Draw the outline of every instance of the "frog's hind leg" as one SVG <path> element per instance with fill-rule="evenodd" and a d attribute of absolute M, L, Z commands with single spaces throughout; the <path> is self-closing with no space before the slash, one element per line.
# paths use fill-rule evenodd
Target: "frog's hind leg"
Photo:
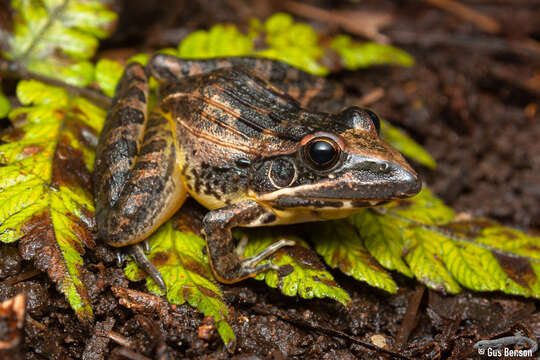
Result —
<path fill-rule="evenodd" d="M 167 115 L 159 112 L 153 112 L 149 119 L 143 143 L 129 176 L 118 199 L 112 207 L 108 208 L 99 228 L 100 236 L 112 246 L 123 246 L 138 243 L 144 240 L 175 213 L 183 203 L 187 195 L 184 185 L 181 180 L 180 170 L 176 163 L 176 148 L 170 122 Z M 163 280 L 159 274 L 146 259 L 142 250 L 138 244 L 136 248 L 129 250 L 135 260 L 162 286 Z"/>
<path fill-rule="evenodd" d="M 155 112 L 146 120 L 148 85 L 141 65 L 128 66 L 121 81 L 111 110 L 98 146 L 95 177 L 96 191 L 96 214 L 98 226 L 98 236 L 110 245 L 118 247 L 139 243 L 144 240 L 172 215 L 181 206 L 187 195 L 176 162 L 176 151 L 172 126 L 167 114 Z M 163 280 L 158 272 L 146 258 L 141 248 L 137 246 L 129 251 L 134 258 L 156 281 L 160 286 L 164 285 Z"/>
<path fill-rule="evenodd" d="M 118 199 L 128 178 L 141 145 L 147 121 L 148 101 L 148 79 L 142 66 L 135 63 L 127 66 L 121 79 L 118 84 L 112 104 L 102 130 L 97 148 L 93 182 L 96 202 L 96 214 L 98 226 L 104 222 L 108 208 L 112 207 Z"/>
<path fill-rule="evenodd" d="M 226 207 L 210 211 L 204 218 L 203 223 L 203 231 L 206 237 L 211 266 L 217 279 L 224 283 L 234 283 L 255 275 L 260 272 L 276 268 L 273 264 L 256 265 L 261 261 L 267 258 L 277 251 L 282 247 L 294 245 L 294 241 L 286 240 L 282 240 L 271 245 L 259 253 L 251 257 L 244 259 L 240 259 L 234 244 L 231 233 L 231 228 L 239 226 L 246 226 L 264 221 L 264 219 L 274 216 L 271 212 L 253 200 L 244 200 Z"/>
<path fill-rule="evenodd" d="M 273 85 L 299 102 L 303 108 L 314 111 L 335 112 L 342 110 L 345 106 L 345 89 L 340 83 L 310 74 L 280 61 L 258 57 L 235 57 L 204 59 L 182 59 L 174 56 L 162 54 L 155 54 L 149 62 L 149 68 L 153 76 L 160 81 L 174 81 L 188 76 L 192 76 L 210 72 L 214 70 L 239 66 L 250 69 Z"/>

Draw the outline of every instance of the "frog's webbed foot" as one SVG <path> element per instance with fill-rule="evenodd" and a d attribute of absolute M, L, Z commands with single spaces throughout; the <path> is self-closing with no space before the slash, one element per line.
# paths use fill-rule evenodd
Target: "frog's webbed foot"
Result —
<path fill-rule="evenodd" d="M 131 256 L 137 264 L 137 265 L 141 267 L 145 273 L 151 277 L 162 290 L 166 292 L 166 285 L 162 276 L 158 269 L 149 261 L 146 255 L 150 250 L 149 242 L 147 240 L 143 241 L 143 242 L 125 247 L 116 249 L 116 258 L 117 266 L 122 267 L 127 258 Z"/>
<path fill-rule="evenodd" d="M 256 255 L 243 259 L 240 258 L 239 253 L 244 251 L 242 249 L 242 244 L 245 240 L 240 241 L 240 249 L 236 249 L 232 238 L 231 231 L 232 227 L 249 225 L 264 222 L 265 217 L 274 216 L 271 212 L 256 202 L 251 200 L 244 200 L 226 207 L 210 211 L 205 217 L 203 221 L 203 229 L 206 237 L 211 266 L 217 279 L 225 283 L 234 283 L 242 280 L 246 278 L 255 276 L 257 273 L 271 269 L 277 269 L 277 265 L 269 264 L 258 265 L 262 260 L 266 259 L 284 246 L 291 246 L 295 244 L 292 240 L 281 240 L 271 245 Z"/>

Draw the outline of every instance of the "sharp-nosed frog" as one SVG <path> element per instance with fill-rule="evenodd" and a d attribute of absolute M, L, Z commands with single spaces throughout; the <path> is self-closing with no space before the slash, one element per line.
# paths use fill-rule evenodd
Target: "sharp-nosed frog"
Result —
<path fill-rule="evenodd" d="M 159 54 L 152 57 L 146 69 L 138 64 L 129 64 L 119 84 L 98 145 L 94 179 L 98 236 L 112 246 L 119 247 L 136 244 L 144 240 L 179 209 L 188 195 L 210 210 L 204 218 L 203 225 L 211 265 L 217 279 L 225 283 L 236 282 L 273 267 L 257 264 L 283 246 L 292 245 L 291 241 L 280 241 L 254 257 L 241 259 L 237 254 L 231 232 L 232 227 L 253 227 L 341 218 L 349 215 L 357 209 L 416 194 L 422 185 L 420 179 L 400 153 L 379 138 L 379 119 L 373 112 L 354 106 L 334 113 L 318 112 L 322 109 L 335 109 L 345 94 L 340 86 L 277 61 L 246 57 L 200 60 L 188 60 Z M 148 73 L 160 82 L 158 105 L 148 114 Z M 139 246 L 134 245 L 132 254 L 163 288 L 164 284 L 156 269 L 151 266 Z"/>

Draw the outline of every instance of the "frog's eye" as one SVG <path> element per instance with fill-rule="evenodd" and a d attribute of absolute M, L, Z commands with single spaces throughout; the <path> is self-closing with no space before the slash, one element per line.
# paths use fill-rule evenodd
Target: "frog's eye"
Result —
<path fill-rule="evenodd" d="M 304 157 L 317 169 L 323 170 L 324 169 L 328 169 L 335 165 L 340 156 L 340 148 L 332 139 L 328 138 L 313 138 L 309 143 L 305 145 L 304 150 Z"/>
<path fill-rule="evenodd" d="M 342 114 L 343 118 L 353 127 L 361 130 L 370 131 L 373 129 L 379 134 L 380 132 L 380 121 L 378 116 L 372 111 L 368 109 L 364 109 L 354 106 L 344 110 Z"/>
<path fill-rule="evenodd" d="M 372 111 L 368 109 L 364 109 L 365 112 L 372 122 L 378 134 L 380 135 L 380 120 L 378 116 Z"/>

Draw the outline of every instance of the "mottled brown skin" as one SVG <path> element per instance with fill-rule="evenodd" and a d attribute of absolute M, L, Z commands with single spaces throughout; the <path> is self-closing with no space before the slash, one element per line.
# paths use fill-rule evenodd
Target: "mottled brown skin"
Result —
<path fill-rule="evenodd" d="M 147 117 L 148 82 L 144 67 L 134 64 L 128 66 L 121 80 L 98 145 L 94 183 L 96 187 L 97 218 L 99 237 L 112 246 L 125 246 L 143 241 L 181 206 L 188 194 L 211 211 L 204 217 L 203 228 L 213 271 L 220 281 L 228 283 L 236 282 L 272 267 L 256 264 L 289 242 L 279 243 L 260 255 L 247 259 L 239 259 L 231 234 L 231 228 L 238 226 L 251 227 L 330 219 L 348 216 L 357 209 L 393 199 L 411 196 L 419 191 L 421 183 L 414 171 L 397 151 L 378 137 L 378 120 L 373 113 L 354 107 L 332 114 L 318 111 L 342 109 L 343 90 L 340 86 L 276 61 L 257 58 L 236 58 L 201 60 L 186 60 L 164 55 L 156 55 L 149 62 L 148 71 L 160 82 L 159 105 Z M 137 258 L 156 279 L 161 278 L 138 251 Z"/>

